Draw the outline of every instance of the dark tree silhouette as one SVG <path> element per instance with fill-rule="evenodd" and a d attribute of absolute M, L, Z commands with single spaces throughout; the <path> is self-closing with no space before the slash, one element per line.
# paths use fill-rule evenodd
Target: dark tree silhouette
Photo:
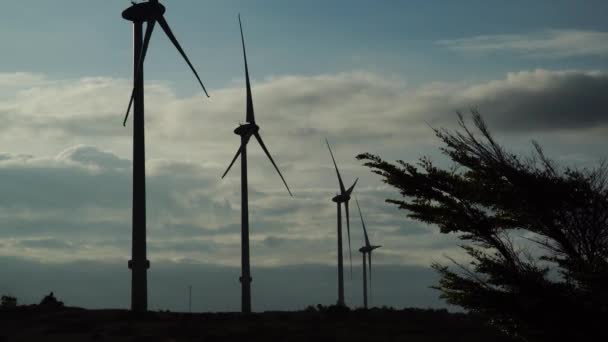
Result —
<path fill-rule="evenodd" d="M 479 113 L 473 110 L 472 119 L 478 133 L 468 126 L 462 114 L 458 113 L 460 130 L 432 129 L 444 145 L 440 150 L 455 163 L 452 168 L 441 168 L 424 156 L 415 165 L 399 160 L 394 165 L 368 153 L 357 156 L 388 184 L 398 189 L 404 199 L 386 199 L 408 212 L 407 216 L 439 227 L 441 233 L 458 235 L 469 258 L 468 265 L 454 260 L 453 268 L 436 263 L 431 266 L 441 275 L 437 288 L 448 302 L 483 316 L 491 324 L 511 335 L 526 340 L 581 340 L 595 335 L 598 340 L 607 340 L 608 330 L 603 328 L 608 318 L 608 168 L 604 163 L 593 169 L 578 169 L 559 166 L 547 157 L 538 143 L 533 142 L 534 152 L 530 157 L 521 157 L 507 151 L 495 141 Z"/>
<path fill-rule="evenodd" d="M 4 295 L 2 295 L 0 299 L 0 308 L 13 308 L 17 306 L 17 298 L 12 296 Z"/>
<path fill-rule="evenodd" d="M 47 294 L 41 301 L 38 306 L 43 309 L 49 309 L 51 310 L 60 309 L 64 307 L 64 302 L 60 301 L 55 297 L 53 292 L 50 292 L 48 296 Z"/>

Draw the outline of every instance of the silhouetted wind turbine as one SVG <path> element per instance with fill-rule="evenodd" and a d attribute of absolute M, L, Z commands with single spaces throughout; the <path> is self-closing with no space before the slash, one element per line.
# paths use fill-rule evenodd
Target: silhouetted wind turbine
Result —
<path fill-rule="evenodd" d="M 131 106 L 133 106 L 134 125 L 133 130 L 133 196 L 132 219 L 132 258 L 128 265 L 132 272 L 131 305 L 132 312 L 147 312 L 147 270 L 150 265 L 146 255 L 146 215 L 145 192 L 145 147 L 144 124 L 144 61 L 154 27 L 157 22 L 185 60 L 201 85 L 206 95 L 207 93 L 196 71 L 190 62 L 171 30 L 163 15 L 166 8 L 156 0 L 140 3 L 134 3 L 128 8 L 122 12 L 122 17 L 127 20 L 133 22 L 134 62 L 134 76 L 133 89 L 123 124 L 125 125 Z M 143 22 L 147 22 L 146 31 L 142 39 Z"/>
<path fill-rule="evenodd" d="M 358 251 L 362 253 L 363 259 L 363 286 L 364 304 L 364 308 L 367 309 L 368 307 L 368 299 L 366 265 L 366 253 L 369 260 L 369 291 L 371 295 L 372 281 L 372 251 L 382 246 L 378 245 L 371 245 L 368 236 L 363 218 L 359 204 L 356 198 L 356 202 L 360 216 L 364 234 L 365 242 L 365 246 L 361 247 Z"/>
<path fill-rule="evenodd" d="M 248 67 L 244 39 L 240 15 L 238 15 L 242 44 L 244 61 L 246 82 L 246 123 L 241 125 L 234 130 L 235 134 L 240 135 L 241 139 L 241 144 L 232 161 L 222 176 L 223 179 L 235 162 L 239 155 L 241 156 L 241 191 L 242 203 L 241 207 L 242 213 L 241 243 L 242 253 L 241 257 L 242 265 L 242 273 L 240 278 L 242 294 L 241 299 L 242 313 L 251 313 L 251 291 L 250 284 L 252 280 L 250 272 L 249 247 L 249 230 L 248 207 L 248 191 L 247 168 L 247 145 L 251 136 L 254 136 L 278 173 L 291 197 L 291 192 L 279 169 L 270 154 L 259 133 L 259 127 L 255 121 Z"/>
<path fill-rule="evenodd" d="M 334 164 L 339 182 L 340 189 L 340 193 L 331 199 L 337 204 L 337 225 L 338 247 L 338 300 L 337 304 L 343 306 L 345 305 L 344 296 L 343 267 L 342 236 L 342 223 L 341 204 L 344 203 L 347 223 L 347 229 L 351 270 L 351 278 L 352 276 L 352 256 L 350 238 L 349 209 L 348 203 L 350 199 L 350 196 L 358 180 L 358 177 L 349 189 L 345 189 L 345 188 L 329 143 L 326 138 L 326 141 L 331 157 Z"/>

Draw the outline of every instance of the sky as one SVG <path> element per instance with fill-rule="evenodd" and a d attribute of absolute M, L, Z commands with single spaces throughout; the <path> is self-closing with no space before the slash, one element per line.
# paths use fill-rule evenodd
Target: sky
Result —
<path fill-rule="evenodd" d="M 147 214 L 150 302 L 151 309 L 187 310 L 187 286 L 193 285 L 194 311 L 230 311 L 239 310 L 240 224 L 240 182 L 238 165 L 223 179 L 219 178 L 238 149 L 239 139 L 232 130 L 245 120 L 244 76 L 237 15 L 242 14 L 256 114 L 265 141 L 295 196 L 290 198 L 273 168 L 254 141 L 249 145 L 249 190 L 253 310 L 293 310 L 312 304 L 333 304 L 336 299 L 336 210 L 332 199 L 339 187 L 324 140 L 329 139 L 347 187 L 359 178 L 354 194 L 360 203 L 372 243 L 384 246 L 374 253 L 373 305 L 450 308 L 432 288 L 439 277 L 428 267 L 432 262 L 449 263 L 446 257 L 463 258 L 457 238 L 440 234 L 437 228 L 416 222 L 383 200 L 400 196 L 354 158 L 358 153 L 373 152 L 388 160 L 414 161 L 425 155 L 445 164 L 430 126 L 457 129 L 457 112 L 478 108 L 499 141 L 515 153 L 530 154 L 534 139 L 544 146 L 548 155 L 565 166 L 592 167 L 606 158 L 608 86 L 608 4 L 604 1 L 373 1 L 185 0 L 165 0 L 165 16 L 212 96 L 205 98 L 193 75 L 161 30 L 155 30 L 145 63 Z M 120 14 L 130 1 L 63 1 L 5 0 L 0 15 L 0 120 L 0 293 L 16 295 L 22 303 L 35 303 L 51 290 L 69 306 L 129 308 L 129 292 L 132 120 L 121 126 L 130 91 L 132 67 L 132 27 Z M 346 273 L 347 305 L 362 306 L 361 261 L 362 230 L 355 204 L 351 204 L 353 274 Z"/>

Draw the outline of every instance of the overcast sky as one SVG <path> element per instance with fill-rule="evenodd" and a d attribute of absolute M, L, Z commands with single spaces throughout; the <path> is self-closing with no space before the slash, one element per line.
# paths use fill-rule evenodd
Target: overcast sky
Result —
<path fill-rule="evenodd" d="M 146 60 L 146 123 L 149 279 L 151 308 L 185 310 L 187 284 L 194 284 L 196 310 L 239 310 L 240 221 L 240 182 L 238 164 L 224 180 L 219 178 L 239 146 L 239 138 L 231 131 L 245 119 L 245 98 L 237 13 L 242 13 L 258 125 L 269 148 L 295 195 L 290 199 L 274 169 L 253 140 L 249 146 L 250 215 L 254 310 L 294 309 L 317 303 L 330 304 L 336 301 L 335 205 L 331 200 L 339 186 L 323 139 L 329 138 L 346 184 L 360 178 L 355 192 L 364 212 L 372 243 L 383 245 L 374 255 L 374 305 L 443 307 L 436 291 L 427 288 L 438 280 L 428 264 L 461 255 L 456 238 L 439 234 L 436 228 L 408 220 L 403 213 L 383 201 L 399 196 L 354 158 L 358 153 L 373 152 L 387 159 L 413 161 L 425 154 L 440 159 L 437 142 L 428 126 L 456 128 L 455 111 L 478 107 L 501 142 L 514 152 L 529 153 L 533 138 L 545 146 L 548 155 L 568 166 L 589 166 L 606 157 L 608 118 L 608 4 L 604 1 L 361 1 L 232 1 L 166 0 L 166 18 L 212 95 L 206 99 L 188 68 L 162 32 L 156 29 Z M 35 302 L 52 289 L 68 304 L 89 307 L 129 307 L 129 289 L 132 121 L 125 128 L 121 125 L 131 88 L 131 25 L 119 16 L 129 1 L 79 1 L 5 0 L 0 15 L 0 200 L 0 293 L 14 294 L 27 303 Z M 361 306 L 360 254 L 353 252 L 354 274 L 346 277 L 347 304 Z M 356 209 L 351 211 L 353 251 L 364 241 Z"/>

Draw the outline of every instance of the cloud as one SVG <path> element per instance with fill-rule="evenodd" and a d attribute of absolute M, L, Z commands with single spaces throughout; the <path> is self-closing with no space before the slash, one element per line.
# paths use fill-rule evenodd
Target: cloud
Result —
<path fill-rule="evenodd" d="M 487 117 L 495 117 L 496 129 L 528 131 L 588 128 L 604 124 L 601 111 L 605 108 L 606 72 L 577 70 L 537 70 L 508 73 L 505 78 L 475 83 L 432 83 L 416 88 L 407 87 L 403 80 L 368 72 L 358 72 L 305 76 L 298 75 L 278 76 L 254 82 L 254 98 L 257 118 L 265 141 L 283 171 L 317 168 L 319 163 L 310 156 L 314 153 L 322 158 L 323 140 L 326 136 L 350 156 L 362 151 L 360 146 L 382 146 L 397 149 L 403 138 L 428 145 L 433 139 L 426 124 L 439 125 L 454 124 L 454 110 L 479 107 Z M 127 80 L 97 77 L 74 80 L 49 80 L 22 86 L 15 97 L 0 101 L 0 118 L 3 122 L 0 144 L 4 146 L 16 146 L 35 136 L 46 143 L 17 152 L 38 155 L 77 145 L 101 146 L 125 160 L 131 153 L 131 122 L 126 129 L 120 125 L 129 87 Z M 191 161 L 216 169 L 221 174 L 238 148 L 239 140 L 232 132 L 236 125 L 244 120 L 244 99 L 242 87 L 232 86 L 214 90 L 212 98 L 178 97 L 168 85 L 152 81 L 146 87 L 146 121 L 147 155 L 155 159 Z M 261 150 L 253 140 L 249 151 L 253 158 L 261 155 Z M 267 160 L 256 161 L 265 173 L 273 169 Z"/>
<path fill-rule="evenodd" d="M 599 152 L 605 144 L 608 73 L 600 71 L 538 70 L 508 73 L 504 78 L 474 83 L 435 83 L 409 88 L 403 80 L 368 72 L 357 72 L 307 76 L 289 75 L 253 81 L 256 118 L 265 141 L 295 195 L 290 198 L 277 174 L 255 141 L 251 141 L 248 150 L 249 204 L 251 254 L 258 304 L 268 302 L 268 309 L 295 308 L 314 303 L 331 303 L 335 300 L 336 210 L 332 199 L 339 187 L 324 137 L 329 138 L 345 184 L 360 178 L 355 193 L 360 203 L 372 243 L 382 245 L 373 258 L 378 271 L 377 303 L 399 303 L 424 306 L 436 301 L 426 290 L 436 279 L 427 266 L 433 261 L 446 262 L 444 256 L 463 258 L 456 238 L 406 218 L 405 212 L 383 202 L 387 198 L 398 198 L 400 194 L 382 183 L 353 157 L 366 150 L 390 159 L 412 161 L 425 154 L 436 153 L 436 141 L 429 126 L 454 128 L 456 111 L 478 106 L 494 132 L 509 145 L 543 133 L 560 153 L 566 145 L 560 140 L 569 135 L 582 139 L 596 137 Z M 92 306 L 124 306 L 128 301 L 128 261 L 131 250 L 131 128 L 122 128 L 121 117 L 129 86 L 125 80 L 102 78 L 63 80 L 23 76 L 15 97 L 0 88 L 0 119 L 4 120 L 0 137 L 0 239 L 2 266 L 22 265 L 38 278 L 25 296 L 33 302 L 51 286 L 68 289 L 65 279 L 75 281 L 81 278 L 92 284 L 116 281 L 106 294 L 70 288 L 67 301 Z M 224 179 L 219 178 L 239 146 L 239 138 L 231 132 L 244 118 L 243 88 L 235 86 L 215 90 L 210 99 L 177 96 L 167 84 L 150 82 L 146 100 L 146 159 L 148 251 L 152 303 L 158 308 L 178 309 L 184 284 L 191 282 L 203 293 L 220 293 L 217 297 L 201 297 L 201 310 L 237 310 L 241 211 L 239 161 Z M 351 206 L 351 235 L 356 267 L 360 264 L 356 251 L 364 240 L 354 202 Z M 284 279 L 303 279 L 296 288 L 276 288 Z M 576 155 L 577 161 L 591 158 L 586 144 Z M 348 288 L 354 301 L 360 293 L 357 282 Z M 24 273 L 14 279 L 24 279 Z"/>
<path fill-rule="evenodd" d="M 263 243 L 266 247 L 271 248 L 279 247 L 281 245 L 287 242 L 288 240 L 286 239 L 273 236 L 267 236 L 263 241 Z"/>
<path fill-rule="evenodd" d="M 14 72 L 10 73 L 4 72 L 0 74 L 0 88 L 17 88 L 25 86 L 30 87 L 33 85 L 37 85 L 45 83 L 48 81 L 45 75 L 26 72 Z"/>
<path fill-rule="evenodd" d="M 20 245 L 26 248 L 33 248 L 54 249 L 62 249 L 64 250 L 72 248 L 72 244 L 64 242 L 64 241 L 52 238 L 47 238 L 43 239 L 37 239 L 23 240 L 19 241 L 19 245 Z"/>
<path fill-rule="evenodd" d="M 606 109 L 608 104 L 608 73 L 602 72 L 561 71 L 538 70 L 532 71 L 509 73 L 505 79 L 468 87 L 459 94 L 461 107 L 468 103 L 472 106 L 477 106 L 488 120 L 493 129 L 522 132 L 531 131 L 545 131 L 591 129 L 607 125 Z"/>
<path fill-rule="evenodd" d="M 97 148 L 93 146 L 77 145 L 60 152 L 56 158 L 60 160 L 76 162 L 86 166 L 94 166 L 98 168 L 109 169 L 122 169 L 130 167 L 131 164 L 129 160 L 120 158 L 109 152 L 101 151 Z"/>
<path fill-rule="evenodd" d="M 131 176 L 130 162 L 111 153 L 91 146 L 78 145 L 64 150 L 54 157 L 46 158 L 5 154 L 0 163 L 0 214 L 3 224 L 0 237 L 8 245 L 0 253 L 4 255 L 24 255 L 39 260 L 65 261 L 75 259 L 89 260 L 127 258 L 129 254 L 129 245 L 122 242 L 130 240 Z M 216 231 L 235 210 L 224 202 L 216 202 L 204 190 L 209 181 L 204 167 L 182 162 L 159 161 L 151 160 L 151 167 L 147 177 L 148 193 L 148 237 L 153 240 L 165 239 L 180 231 L 180 226 L 192 226 L 197 231 L 176 236 L 183 241 L 174 241 L 172 248 L 168 241 L 165 248 L 159 247 L 158 257 L 169 259 L 176 258 L 185 250 L 178 244 L 187 242 L 195 234 L 204 236 Z M 208 257 L 213 252 L 208 248 L 200 248 Z M 195 251 L 194 246 L 186 251 Z M 16 242 L 10 239 L 21 238 Z"/>
<path fill-rule="evenodd" d="M 331 199 L 339 187 L 324 138 L 329 137 L 345 184 L 360 178 L 356 191 L 372 242 L 383 246 L 375 256 L 379 265 L 428 265 L 433 261 L 444 261 L 443 254 L 458 257 L 457 240 L 406 218 L 405 213 L 383 201 L 387 198 L 398 198 L 399 194 L 384 185 L 353 157 L 366 150 L 390 159 L 416 160 L 421 155 L 436 152 L 436 141 L 427 123 L 435 127 L 455 127 L 455 111 L 477 106 L 498 136 L 517 135 L 515 143 L 543 132 L 555 141 L 569 134 L 584 138 L 596 136 L 603 144 L 608 73 L 596 71 L 537 70 L 508 73 L 504 78 L 474 83 L 433 83 L 418 87 L 408 87 L 403 80 L 363 71 L 310 76 L 286 75 L 254 81 L 253 96 L 262 136 L 295 195 L 291 199 L 277 174 L 255 141 L 251 141 L 248 150 L 249 204 L 252 263 L 257 266 L 282 266 L 306 263 L 335 265 L 336 208 Z M 126 80 L 99 77 L 74 80 L 52 80 L 40 77 L 22 82 L 16 96 L 0 97 L 0 118 L 5 119 L 0 138 L 0 214 L 3 228 L 0 232 L 1 255 L 59 262 L 86 260 L 124 261 L 130 257 L 131 195 L 131 128 L 120 125 L 129 87 Z M 244 94 L 241 86 L 232 85 L 213 91 L 211 99 L 177 96 L 168 85 L 152 81 L 146 89 L 146 156 L 149 256 L 154 263 L 187 260 L 234 268 L 240 264 L 240 192 L 239 161 L 224 179 L 219 178 L 239 146 L 239 138 L 231 132 L 244 118 Z M 355 209 L 351 210 L 351 240 L 356 251 L 364 239 Z M 50 248 L 32 241 L 54 239 L 67 245 Z M 587 147 L 577 158 L 589 158 Z"/>
<path fill-rule="evenodd" d="M 127 205 L 127 201 L 120 201 L 128 183 L 128 172 L 124 170 L 119 171 L 108 169 L 100 169 L 92 170 L 86 167 L 92 159 L 88 161 L 86 165 L 77 160 L 69 158 L 71 152 L 79 151 L 79 147 L 75 147 L 61 153 L 56 157 L 37 157 L 13 155 L 0 162 L 0 176 L 3 180 L 0 184 L 0 188 L 6 195 L 0 196 L 0 200 L 3 210 L 14 209 L 74 209 L 98 206 L 113 208 L 121 205 Z M 98 155 L 102 155 L 102 151 L 98 151 Z"/>
<path fill-rule="evenodd" d="M 608 32 L 598 31 L 572 30 L 545 30 L 547 31 L 534 32 L 526 34 L 513 34 L 483 35 L 467 38 L 437 41 L 437 44 L 458 52 L 486 54 L 507 52 L 534 58 L 565 58 L 594 56 L 603 57 L 608 55 Z"/>

